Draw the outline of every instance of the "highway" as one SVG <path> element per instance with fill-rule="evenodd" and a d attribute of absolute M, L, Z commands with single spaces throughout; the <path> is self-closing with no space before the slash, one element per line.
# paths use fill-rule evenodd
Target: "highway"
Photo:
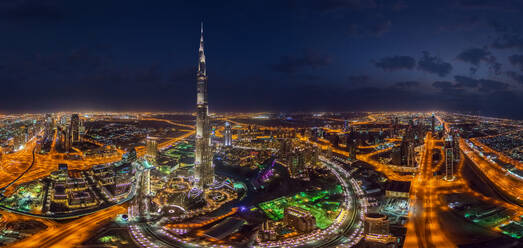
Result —
<path fill-rule="evenodd" d="M 21 248 L 36 247 L 45 248 L 49 247 L 58 248 L 64 248 L 73 247 L 80 244 L 89 238 L 98 227 L 120 214 L 126 213 L 127 209 L 122 206 L 114 206 L 65 224 L 60 225 L 56 228 L 52 228 L 38 233 L 20 242 L 14 244 L 8 247 L 15 248 Z"/>
<path fill-rule="evenodd" d="M 507 196 L 510 201 L 515 203 L 523 207 L 523 180 L 518 179 L 512 176 L 508 175 L 507 171 L 497 164 L 491 162 L 480 156 L 479 154 L 466 144 L 464 140 L 460 140 L 460 147 L 467 157 L 472 161 L 474 166 L 482 173 L 484 177 L 488 179 L 491 184 L 495 186 L 495 188 L 503 194 Z"/>
<path fill-rule="evenodd" d="M 407 234 L 404 247 L 408 248 L 413 247 L 421 247 L 425 248 L 436 247 L 456 247 L 456 245 L 447 239 L 438 221 L 437 206 L 437 201 L 439 192 L 435 190 L 441 180 L 432 174 L 432 150 L 434 147 L 434 141 L 429 131 L 425 137 L 424 152 L 420 165 L 420 171 L 412 182 L 410 195 L 411 207 L 409 214 L 409 222 L 407 225 Z"/>
<path fill-rule="evenodd" d="M 498 159 L 505 163 L 514 165 L 516 169 L 523 170 L 523 164 L 507 156 L 503 153 L 495 150 L 477 140 L 477 138 L 470 138 L 472 139 L 468 139 L 475 145 L 483 149 L 484 151 L 492 153 L 496 155 L 497 155 Z M 499 134 L 502 135 L 506 135 L 504 134 Z M 491 136 L 486 136 L 489 137 L 493 137 Z M 487 137 L 483 137 L 481 138 L 485 138 Z M 495 135 L 498 136 L 500 135 Z"/>

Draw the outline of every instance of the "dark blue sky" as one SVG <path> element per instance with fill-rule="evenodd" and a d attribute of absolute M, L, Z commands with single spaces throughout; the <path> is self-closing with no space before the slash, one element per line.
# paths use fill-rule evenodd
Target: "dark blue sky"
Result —
<path fill-rule="evenodd" d="M 195 95 L 195 75 L 200 21 L 204 20 L 211 111 L 272 111 L 433 110 L 472 111 L 482 114 L 523 118 L 523 21 L 523 2 L 516 0 L 459 0 L 449 1 L 353 0 L 206 1 L 131 1 L 4 0 L 0 2 L 0 81 L 2 85 L 1 112 L 72 110 L 136 110 L 185 111 L 194 109 Z"/>

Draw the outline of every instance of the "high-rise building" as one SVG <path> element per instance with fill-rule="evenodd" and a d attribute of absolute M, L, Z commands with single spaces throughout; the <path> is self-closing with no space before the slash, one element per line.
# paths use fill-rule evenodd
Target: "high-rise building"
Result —
<path fill-rule="evenodd" d="M 54 119 L 51 114 L 46 114 L 45 117 L 45 124 L 46 132 L 48 132 L 49 133 L 52 129 L 53 131 L 54 125 Z"/>
<path fill-rule="evenodd" d="M 412 142 L 408 144 L 407 161 L 407 166 L 410 167 L 414 167 L 416 166 L 415 159 L 415 154 L 414 145 Z"/>
<path fill-rule="evenodd" d="M 454 143 L 453 142 L 453 138 L 451 135 L 447 135 L 445 139 L 445 165 L 446 163 L 445 174 L 444 179 L 449 181 L 454 180 L 453 169 L 454 171 L 454 151 L 453 147 Z"/>
<path fill-rule="evenodd" d="M 84 134 L 85 136 L 86 126 L 85 128 L 85 123 L 81 120 L 80 119 L 79 126 L 79 135 L 80 139 Z"/>
<path fill-rule="evenodd" d="M 307 161 L 306 155 L 311 153 L 309 152 L 311 151 L 304 149 L 298 149 L 294 151 L 293 151 L 289 158 L 288 165 L 288 170 L 291 178 L 296 179 L 309 180 L 309 175 L 307 166 Z"/>
<path fill-rule="evenodd" d="M 204 52 L 203 24 L 202 22 L 201 30 L 201 34 L 199 50 L 199 58 L 197 76 L 197 106 L 196 129 L 196 134 L 195 143 L 196 147 L 195 152 L 195 176 L 199 183 L 199 188 L 203 188 L 214 182 L 214 169 L 212 165 L 212 155 L 210 133 L 210 123 L 208 113 L 207 88 L 206 60 Z"/>
<path fill-rule="evenodd" d="M 292 140 L 287 138 L 280 139 L 280 140 L 279 159 L 285 163 L 287 163 L 289 159 L 290 154 L 293 148 L 292 145 Z"/>
<path fill-rule="evenodd" d="M 225 123 L 224 138 L 224 145 L 227 146 L 232 146 L 232 131 L 231 126 L 229 122 L 227 122 Z"/>
<path fill-rule="evenodd" d="M 71 127 L 69 126 L 70 127 L 66 127 L 65 134 L 64 145 L 64 149 L 67 153 L 71 150 L 72 144 L 71 131 Z"/>
<path fill-rule="evenodd" d="M 147 136 L 146 141 L 146 158 L 154 165 L 156 164 L 158 152 L 158 138 L 156 137 Z"/>
<path fill-rule="evenodd" d="M 309 165 L 310 167 L 315 168 L 318 166 L 319 162 L 319 157 L 320 151 L 318 147 L 313 147 L 312 150 L 312 154 L 311 159 Z"/>
<path fill-rule="evenodd" d="M 70 133 L 69 135 L 72 143 L 80 141 L 79 130 L 80 119 L 78 114 L 72 114 L 71 119 L 70 127 L 69 131 Z"/>
<path fill-rule="evenodd" d="M 434 135 L 435 129 L 435 117 L 434 113 L 432 113 L 431 122 L 431 128 L 432 134 L 434 137 L 435 133 Z"/>

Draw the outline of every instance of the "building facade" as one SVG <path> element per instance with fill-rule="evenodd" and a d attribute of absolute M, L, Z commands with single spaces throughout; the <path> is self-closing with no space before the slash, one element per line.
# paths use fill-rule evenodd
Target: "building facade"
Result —
<path fill-rule="evenodd" d="M 310 212 L 298 207 L 287 207 L 284 211 L 284 215 L 283 222 L 289 226 L 294 227 L 297 231 L 302 232 L 308 232 L 313 231 L 316 227 L 316 220 L 314 216 Z"/>

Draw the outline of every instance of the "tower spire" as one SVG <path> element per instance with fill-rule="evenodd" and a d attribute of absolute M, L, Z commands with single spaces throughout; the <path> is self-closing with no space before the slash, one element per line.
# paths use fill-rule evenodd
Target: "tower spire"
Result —
<path fill-rule="evenodd" d="M 201 34 L 199 50 L 199 58 L 198 69 L 198 73 L 201 73 L 202 75 L 206 75 L 206 69 L 205 65 L 206 61 L 204 51 L 204 46 L 203 27 L 203 20 L 201 23 Z"/>

